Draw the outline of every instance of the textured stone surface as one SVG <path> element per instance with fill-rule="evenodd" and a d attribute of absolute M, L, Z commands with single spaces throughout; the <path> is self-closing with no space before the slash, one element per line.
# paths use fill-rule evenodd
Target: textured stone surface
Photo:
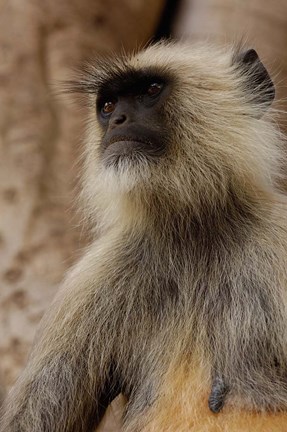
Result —
<path fill-rule="evenodd" d="M 185 36 L 189 37 L 193 40 L 209 39 L 210 41 L 231 42 L 242 40 L 246 42 L 248 47 L 254 47 L 264 62 L 265 62 L 275 81 L 277 90 L 277 106 L 286 110 L 287 106 L 286 102 L 287 94 L 286 77 L 287 79 L 287 53 L 286 49 L 287 31 L 287 2 L 283 0 L 264 1 L 258 0 L 243 0 L 239 1 L 229 0 L 183 0 L 183 4 L 175 28 L 175 33 L 179 36 Z M 282 125 L 287 131 L 287 126 L 283 119 Z"/>
<path fill-rule="evenodd" d="M 0 369 L 2 377 L 2 388 L 8 388 L 14 382 L 25 362 L 38 322 L 57 289 L 65 271 L 80 253 L 84 241 L 74 207 L 79 166 L 77 162 L 81 149 L 84 111 L 71 102 L 69 97 L 56 97 L 54 89 L 59 82 L 70 77 L 72 69 L 83 60 L 110 50 L 132 49 L 148 40 L 156 27 L 163 4 L 163 0 L 63 0 L 58 2 L 51 0 L 0 0 L 0 226 Z"/>

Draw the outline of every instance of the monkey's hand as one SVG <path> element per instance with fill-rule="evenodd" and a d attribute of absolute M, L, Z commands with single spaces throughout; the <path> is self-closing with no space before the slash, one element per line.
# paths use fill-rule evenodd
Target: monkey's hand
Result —
<path fill-rule="evenodd" d="M 217 375 L 213 380 L 211 390 L 211 392 L 209 396 L 208 403 L 210 410 L 214 413 L 219 413 L 223 407 L 225 403 L 225 400 L 229 391 L 229 388 L 224 381 L 222 377 Z"/>

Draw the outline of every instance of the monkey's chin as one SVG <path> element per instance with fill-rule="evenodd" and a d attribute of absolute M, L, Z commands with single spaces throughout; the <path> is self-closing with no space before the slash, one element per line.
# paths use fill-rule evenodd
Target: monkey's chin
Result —
<path fill-rule="evenodd" d="M 103 156 L 104 165 L 107 167 L 111 167 L 117 170 L 121 171 L 127 169 L 131 169 L 133 165 L 135 167 L 140 164 L 148 163 L 149 159 L 146 148 L 146 144 L 142 142 L 134 140 L 122 140 L 111 143 L 105 150 Z"/>
<path fill-rule="evenodd" d="M 104 180 L 105 188 L 115 192 L 129 192 L 136 189 L 141 184 L 145 183 L 151 177 L 151 166 L 152 164 L 148 155 L 143 152 L 142 143 L 131 141 L 120 141 L 110 145 L 103 154 L 103 164 L 101 176 L 102 180 Z"/>

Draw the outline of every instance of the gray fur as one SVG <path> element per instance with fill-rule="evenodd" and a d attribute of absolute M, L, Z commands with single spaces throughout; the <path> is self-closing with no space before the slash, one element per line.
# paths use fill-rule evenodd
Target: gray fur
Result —
<path fill-rule="evenodd" d="M 89 93 L 91 110 L 83 188 L 87 219 L 92 222 L 96 237 L 80 261 L 69 273 L 53 303 L 43 320 L 27 366 L 6 400 L 0 432 L 90 432 L 100 417 L 104 406 L 121 390 L 129 399 L 126 416 L 126 425 L 149 408 L 159 397 L 166 373 L 174 360 L 192 362 L 194 352 L 202 352 L 202 361 L 212 377 L 215 369 L 229 386 L 228 403 L 235 401 L 248 409 L 265 410 L 285 410 L 287 406 L 287 332 L 286 199 L 276 191 L 275 178 L 279 173 L 282 139 L 266 110 L 263 97 L 260 102 L 246 91 L 246 72 L 234 65 L 234 50 L 201 46 L 161 43 L 128 57 L 98 66 L 92 66 L 77 86 L 77 90 Z M 169 151 L 158 164 L 123 165 L 116 169 L 102 167 L 99 151 L 102 135 L 93 110 L 97 89 L 101 82 L 129 68 L 139 69 L 143 67 L 156 67 L 174 76 L 173 92 L 165 107 L 166 121 L 174 126 Z"/>

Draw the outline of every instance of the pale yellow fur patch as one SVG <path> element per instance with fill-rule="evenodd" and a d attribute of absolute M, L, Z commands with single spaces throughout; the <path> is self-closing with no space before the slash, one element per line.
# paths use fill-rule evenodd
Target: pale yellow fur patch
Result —
<path fill-rule="evenodd" d="M 208 398 L 210 391 L 210 382 L 208 374 L 204 369 L 203 365 L 196 361 L 189 366 L 186 362 L 181 362 L 176 369 L 171 368 L 166 377 L 165 383 L 160 393 L 160 397 L 150 410 L 134 423 L 132 423 L 123 431 L 128 432 L 177 432 L 287 432 L 287 412 L 271 413 L 259 413 L 242 410 L 232 406 L 227 401 L 226 405 L 219 414 L 215 414 L 210 411 L 208 405 Z"/>

